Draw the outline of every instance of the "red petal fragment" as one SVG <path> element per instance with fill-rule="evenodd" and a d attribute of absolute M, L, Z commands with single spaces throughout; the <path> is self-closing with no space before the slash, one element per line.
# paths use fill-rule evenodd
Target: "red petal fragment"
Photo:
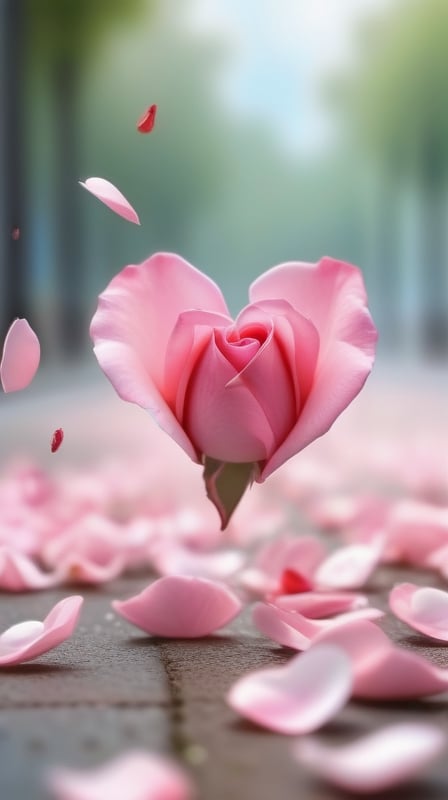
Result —
<path fill-rule="evenodd" d="M 157 110 L 157 105 L 153 104 L 148 108 L 139 120 L 137 124 L 137 130 L 141 133 L 148 133 L 152 131 L 155 123 L 155 119 Z"/>
<path fill-rule="evenodd" d="M 281 594 L 297 594 L 310 591 L 313 587 L 308 578 L 299 572 L 293 569 L 284 569 L 281 576 L 280 583 Z"/>
<path fill-rule="evenodd" d="M 62 443 L 64 436 L 63 428 L 59 428 L 54 431 L 51 444 L 51 452 L 53 453 L 57 451 Z"/>

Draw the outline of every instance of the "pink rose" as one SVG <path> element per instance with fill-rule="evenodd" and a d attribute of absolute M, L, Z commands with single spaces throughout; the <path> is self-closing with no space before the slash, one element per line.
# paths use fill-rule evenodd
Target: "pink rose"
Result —
<path fill-rule="evenodd" d="M 249 289 L 250 302 L 233 321 L 219 287 L 178 255 L 155 254 L 141 264 L 128 266 L 113 279 L 101 296 L 90 328 L 98 362 L 121 398 L 148 409 L 159 424 L 196 462 L 203 464 L 208 494 L 219 510 L 224 527 L 250 480 L 264 481 L 279 466 L 325 432 L 359 392 L 372 368 L 377 333 L 366 305 L 366 296 L 361 271 L 349 264 L 324 257 L 318 264 L 291 262 L 277 266 L 258 278 Z"/>

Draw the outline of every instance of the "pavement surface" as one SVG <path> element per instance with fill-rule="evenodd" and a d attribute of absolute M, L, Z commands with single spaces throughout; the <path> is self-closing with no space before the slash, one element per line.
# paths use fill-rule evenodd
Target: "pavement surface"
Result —
<path fill-rule="evenodd" d="M 225 693 L 235 680 L 250 669 L 285 663 L 293 653 L 256 634 L 247 614 L 216 635 L 200 640 L 164 640 L 145 636 L 112 612 L 110 600 L 130 596 L 148 584 L 148 576 L 122 578 L 98 589 L 81 589 L 85 602 L 79 626 L 72 639 L 32 663 L 2 670 L 0 684 L 0 797 L 5 800 L 48 800 L 44 777 L 51 766 L 91 767 L 134 747 L 175 756 L 193 774 L 199 797 L 205 800 L 260 800 L 308 798 L 315 800 L 339 800 L 345 795 L 305 775 L 289 755 L 294 739 L 266 732 L 239 718 L 225 703 Z M 448 694 L 420 701 L 384 703 L 351 702 L 319 735 L 327 742 L 340 743 L 389 722 L 427 720 L 448 730 Z M 69 593 L 66 589 L 29 595 L 1 595 L 2 623 L 5 627 L 28 617 L 42 618 L 56 601 Z M 377 795 L 384 800 L 442 800 L 448 796 L 448 771 L 445 763 L 438 763 L 427 776 L 410 787 Z M 448 648 L 424 641 L 396 620 L 389 619 L 386 628 L 397 642 L 448 668 Z M 370 592 L 371 602 L 385 606 L 386 588 L 396 581 L 416 579 L 423 584 L 430 578 L 425 573 L 383 568 Z"/>
<path fill-rule="evenodd" d="M 149 584 L 150 574 L 117 579 L 99 588 L 73 587 L 30 594 L 0 595 L 1 629 L 28 618 L 42 619 L 57 600 L 79 591 L 85 599 L 80 623 L 72 639 L 32 663 L 0 670 L 0 800 L 49 800 L 44 777 L 51 766 L 89 767 L 100 764 L 127 749 L 140 748 L 172 755 L 193 774 L 199 800 L 298 800 L 341 800 L 347 796 L 304 774 L 291 757 L 293 739 L 265 731 L 239 718 L 225 703 L 225 694 L 234 681 L 248 671 L 263 666 L 284 664 L 293 653 L 260 636 L 250 623 L 249 611 L 217 635 L 200 640 L 165 640 L 148 637 L 114 614 L 110 600 L 127 598 Z M 87 447 L 101 453 L 115 452 L 118 441 L 123 450 L 132 450 L 150 428 L 142 411 L 121 403 L 104 383 L 91 389 L 90 376 L 72 374 L 71 379 L 54 382 L 49 391 L 38 387 L 29 397 L 6 398 L 1 411 L 3 460 L 20 450 L 41 455 L 42 462 L 57 463 L 49 452 L 52 430 L 62 425 L 67 433 L 60 454 L 82 464 Z M 404 703 L 351 703 L 319 734 L 326 742 L 341 743 L 389 722 L 427 720 L 448 730 L 448 694 L 429 699 Z M 378 423 L 384 431 L 403 421 L 403 410 L 421 424 L 422 418 L 447 434 L 446 383 L 428 383 L 430 402 L 415 397 L 403 382 L 385 404 L 378 405 L 373 394 L 365 402 L 370 409 L 375 408 Z M 448 796 L 448 765 L 442 760 L 412 786 L 376 795 L 381 800 L 445 800 Z M 372 604 L 385 607 L 388 589 L 397 581 L 436 585 L 434 575 L 416 570 L 381 568 L 368 591 Z M 422 640 L 397 620 L 387 619 L 385 627 L 395 641 L 448 668 L 448 648 Z M 361 409 L 357 413 L 361 423 L 366 410 Z"/>

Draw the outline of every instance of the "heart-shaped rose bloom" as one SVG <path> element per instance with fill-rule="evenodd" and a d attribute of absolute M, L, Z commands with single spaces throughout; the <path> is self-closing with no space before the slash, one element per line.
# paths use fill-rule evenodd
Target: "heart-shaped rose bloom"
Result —
<path fill-rule="evenodd" d="M 141 264 L 128 266 L 113 279 L 102 295 L 90 329 L 98 362 L 120 396 L 151 411 L 159 425 L 197 462 L 203 464 L 208 494 L 218 508 L 224 526 L 250 480 L 263 481 L 279 466 L 325 432 L 362 387 L 373 365 L 376 331 L 366 305 L 366 295 L 360 270 L 349 264 L 324 257 L 318 264 L 291 262 L 272 268 L 250 286 L 250 302 L 233 321 L 218 285 L 177 255 L 163 253 L 154 255 Z"/>

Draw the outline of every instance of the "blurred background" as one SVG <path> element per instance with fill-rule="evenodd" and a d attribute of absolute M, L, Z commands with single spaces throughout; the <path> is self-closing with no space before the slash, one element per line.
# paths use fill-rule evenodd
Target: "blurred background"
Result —
<path fill-rule="evenodd" d="M 394 377 L 398 368 L 428 368 L 446 376 L 448 351 L 448 3 L 444 0 L 42 0 L 0 0 L 0 68 L 0 317 L 2 337 L 15 316 L 27 316 L 42 343 L 42 366 L 37 385 L 61 386 L 79 363 L 86 366 L 85 385 L 99 373 L 92 355 L 87 329 L 100 291 L 125 264 L 138 262 L 159 249 L 176 251 L 219 282 L 234 313 L 246 303 L 248 283 L 268 267 L 285 260 L 316 260 L 326 254 L 358 264 L 364 271 L 372 312 L 380 332 L 378 366 L 391 364 Z M 141 227 L 128 224 L 80 188 L 77 182 L 91 176 L 106 177 L 120 188 L 140 215 Z M 149 136 L 136 132 L 136 121 L 151 103 L 159 105 L 155 129 Z M 4 408 L 28 401 L 5 398 Z"/>
<path fill-rule="evenodd" d="M 1 317 L 3 333 L 15 316 L 27 316 L 41 336 L 44 360 L 87 353 L 87 329 L 98 293 L 122 266 L 141 260 L 157 249 L 175 250 L 220 282 L 234 311 L 246 302 L 247 284 L 265 269 L 284 260 L 316 260 L 326 253 L 362 266 L 374 316 L 381 333 L 381 349 L 388 355 L 446 358 L 448 347 L 448 2 L 440 0 L 130 0 L 1 0 Z M 77 185 L 90 175 L 104 176 L 119 186 L 140 214 L 142 225 L 139 229 L 116 217 Z M 152 102 L 159 105 L 155 130 L 147 137 L 136 132 L 136 120 Z"/>

